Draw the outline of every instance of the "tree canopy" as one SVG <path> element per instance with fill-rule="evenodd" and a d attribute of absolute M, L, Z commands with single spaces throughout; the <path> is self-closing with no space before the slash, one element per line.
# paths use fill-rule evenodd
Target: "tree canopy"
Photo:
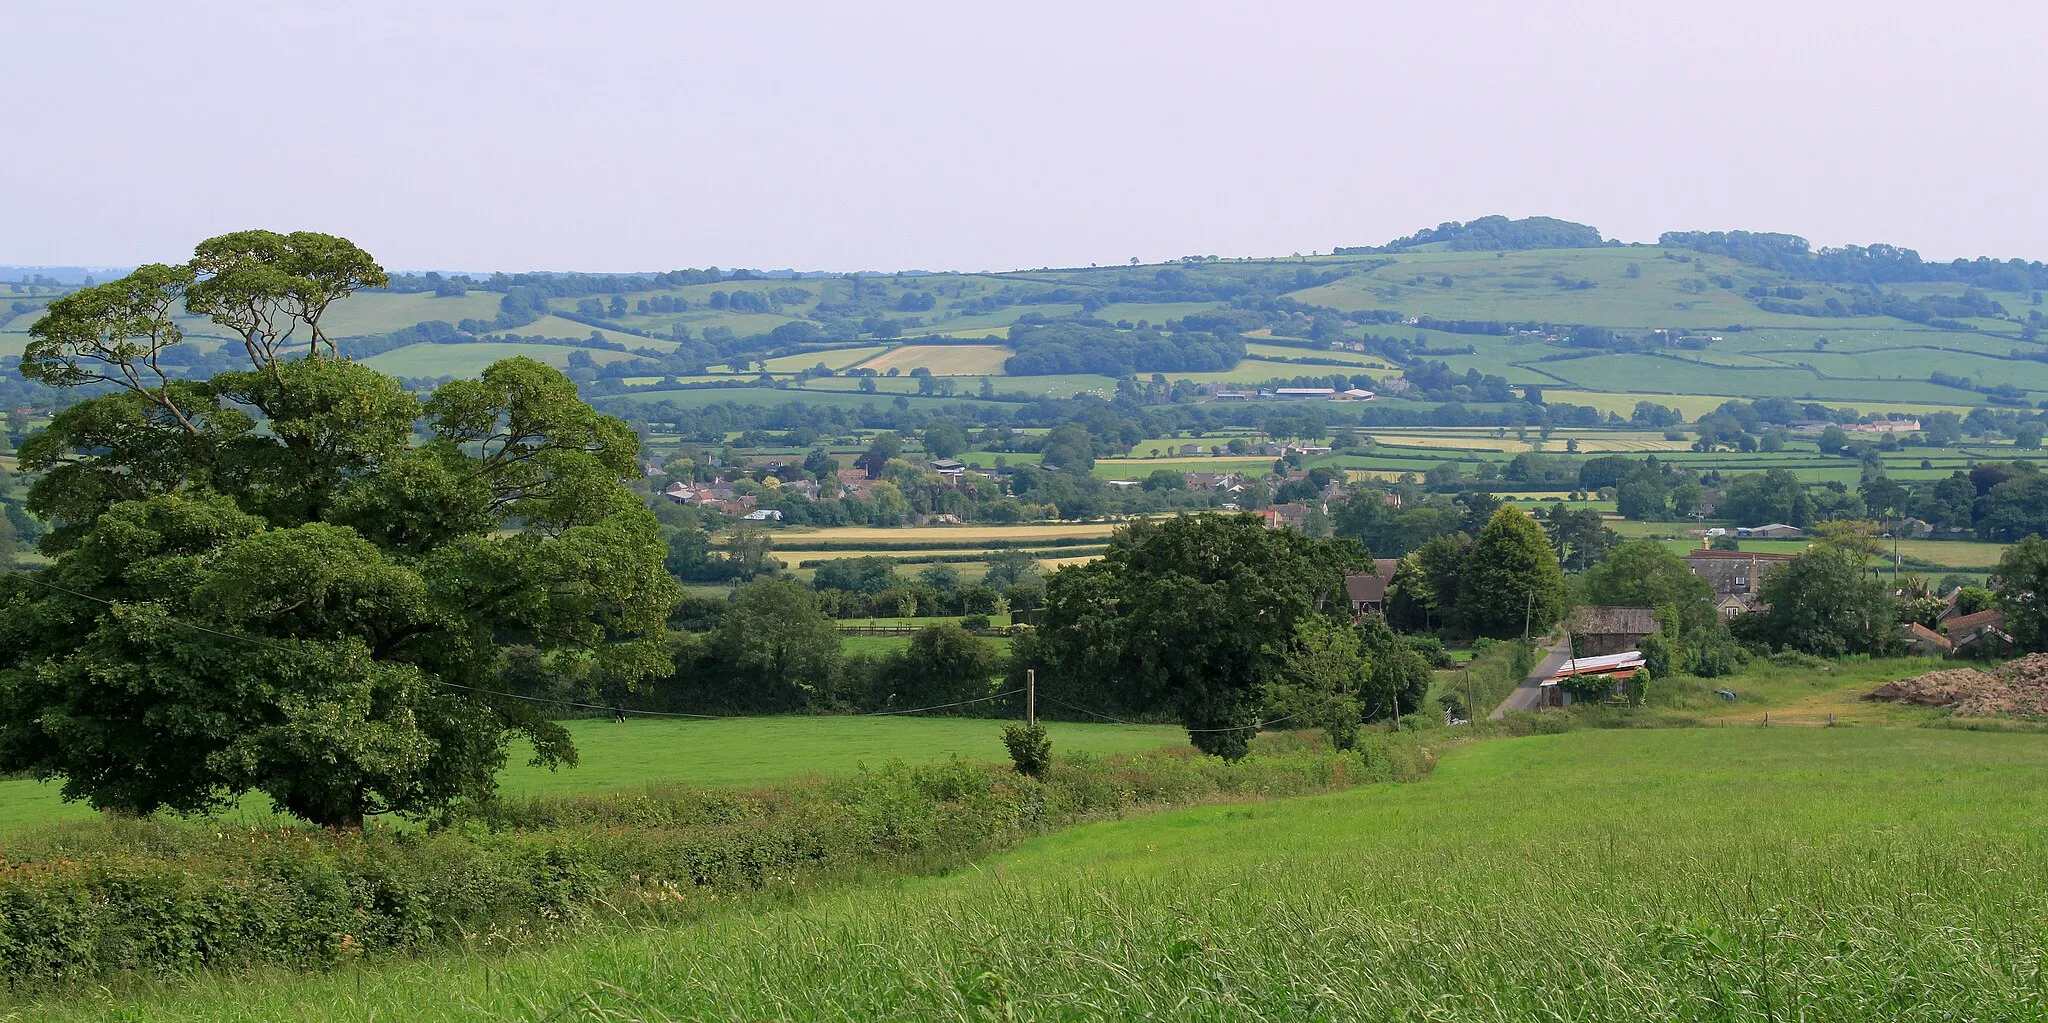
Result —
<path fill-rule="evenodd" d="M 1270 684 L 1279 679 L 1306 623 L 1317 616 L 1345 619 L 1350 611 L 1342 590 L 1345 573 L 1367 564 L 1363 550 L 1351 541 L 1313 538 L 1292 530 L 1268 530 L 1256 516 L 1210 514 L 1131 524 L 1118 531 L 1102 560 L 1057 571 L 1048 581 L 1041 654 L 1058 692 L 1114 691 L 1125 705 L 1173 705 L 1198 748 L 1228 757 L 1244 755 Z"/>
<path fill-rule="evenodd" d="M 39 474 L 26 503 L 53 526 L 40 545 L 51 566 L 0 580 L 0 769 L 64 779 L 64 796 L 128 812 L 204 810 L 261 790 L 287 811 L 328 826 L 354 826 L 370 813 L 430 814 L 456 800 L 489 798 L 512 735 L 524 734 L 544 765 L 575 762 L 567 734 L 529 705 L 488 695 L 504 643 L 526 644 L 564 662 L 584 663 L 625 684 L 666 669 L 665 616 L 677 597 L 652 515 L 620 482 L 636 471 L 637 439 L 624 423 L 591 410 L 562 373 L 530 359 L 509 359 L 419 399 L 382 374 L 337 355 L 320 324 L 327 307 L 353 290 L 386 280 L 367 253 L 334 236 L 246 231 L 208 240 L 181 266 L 156 265 L 58 299 L 31 329 L 22 374 L 59 387 L 101 382 L 111 391 L 67 407 L 20 448 L 21 467 Z M 240 338 L 248 366 L 201 381 L 172 379 L 157 359 L 180 335 L 172 317 L 181 305 Z"/>

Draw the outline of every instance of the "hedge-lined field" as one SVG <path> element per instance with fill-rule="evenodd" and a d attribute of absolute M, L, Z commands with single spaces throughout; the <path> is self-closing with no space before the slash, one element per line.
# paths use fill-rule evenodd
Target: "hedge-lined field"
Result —
<path fill-rule="evenodd" d="M 1255 805 L 1210 807 L 1059 832 L 949 878 L 877 883 L 759 915 L 726 915 L 650 930 L 615 928 L 508 959 L 435 960 L 328 976 L 273 976 L 33 1007 L 38 1019 L 244 1021 L 315 1017 L 338 1020 L 731 1019 L 1301 1020 L 1305 1019 L 2034 1020 L 2044 1012 L 2048 853 L 2035 834 L 2048 806 L 2048 750 L 2033 736 L 1918 729 L 1724 729 L 1592 731 L 1468 745 L 1447 755 L 1430 781 Z"/>

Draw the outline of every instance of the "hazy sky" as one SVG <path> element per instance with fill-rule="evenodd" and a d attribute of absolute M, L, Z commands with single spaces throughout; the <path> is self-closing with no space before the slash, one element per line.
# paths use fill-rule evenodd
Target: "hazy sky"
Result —
<path fill-rule="evenodd" d="M 1801 233 L 1820 245 L 1889 240 L 1937 258 L 1983 254 L 2048 258 L 2047 138 L 2038 54 L 2048 36 L 2048 7 L 2029 4 L 1781 3 L 1115 3 L 486 3 L 92 2 L 0 0 L 0 263 L 117 264 L 182 258 L 199 238 L 237 228 L 313 229 L 351 236 L 392 268 L 645 270 L 695 266 L 980 269 L 1319 250 L 1382 241 L 1421 227 L 1493 213 L 1564 216 L 1627 240 L 1653 240 L 1661 230 L 1743 228 Z"/>

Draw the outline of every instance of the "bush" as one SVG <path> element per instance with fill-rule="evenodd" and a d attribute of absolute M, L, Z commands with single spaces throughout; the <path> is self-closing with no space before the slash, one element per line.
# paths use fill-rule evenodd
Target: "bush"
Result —
<path fill-rule="evenodd" d="M 991 629 L 991 620 L 989 616 L 984 614 L 972 614 L 963 617 L 960 623 L 961 627 L 971 632 L 985 631 Z"/>
<path fill-rule="evenodd" d="M 1051 743 L 1044 725 L 1034 724 L 1010 724 L 1003 729 L 1002 738 L 1011 758 L 1015 770 L 1020 774 L 1035 778 L 1042 778 L 1051 764 Z"/>
<path fill-rule="evenodd" d="M 1653 633 L 1642 638 L 1638 645 L 1639 652 L 1643 655 L 1645 672 L 1653 679 L 1661 679 L 1669 677 L 1672 672 L 1673 662 L 1670 642 L 1661 634 Z"/>

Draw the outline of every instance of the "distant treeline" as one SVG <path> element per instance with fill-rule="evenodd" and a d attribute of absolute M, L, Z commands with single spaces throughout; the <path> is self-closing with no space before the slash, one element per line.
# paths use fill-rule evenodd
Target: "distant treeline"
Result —
<path fill-rule="evenodd" d="M 1958 259 L 1945 263 L 1924 261 L 1915 250 L 1885 244 L 1859 245 L 1811 250 L 1807 239 L 1791 234 L 1739 231 L 1664 232 L 1658 240 L 1662 246 L 1724 256 L 1752 265 L 1782 272 L 1807 280 L 1849 284 L 1877 284 L 1915 282 L 1958 282 L 1989 290 L 2026 291 L 2048 288 L 2048 264 L 2018 259 L 2002 260 L 1988 258 Z"/>
<path fill-rule="evenodd" d="M 1603 240 L 1597 229 L 1586 225 L 1548 217 L 1531 217 L 1515 220 L 1493 214 L 1467 223 L 1448 222 L 1390 242 L 1382 246 L 1341 247 L 1333 250 L 1336 255 L 1355 255 L 1399 252 L 1434 243 L 1445 243 L 1452 251 L 1492 251 L 1559 248 L 1589 248 L 1620 243 Z"/>

